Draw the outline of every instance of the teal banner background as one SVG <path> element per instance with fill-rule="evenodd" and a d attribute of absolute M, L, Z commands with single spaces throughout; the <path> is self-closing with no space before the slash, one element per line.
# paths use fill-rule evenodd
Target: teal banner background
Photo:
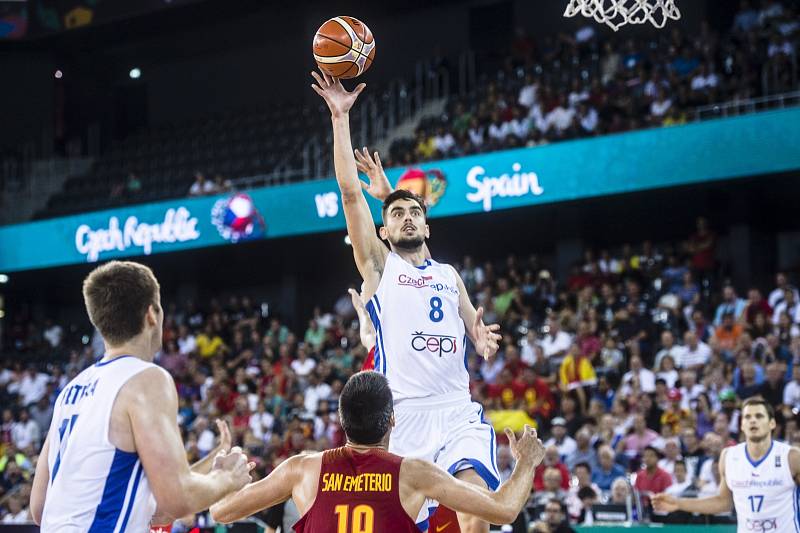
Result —
<path fill-rule="evenodd" d="M 422 165 L 430 185 L 440 193 L 429 213 L 432 218 L 469 214 L 702 182 L 800 170 L 800 107 L 673 127 L 661 128 L 432 162 Z M 231 195 L 174 200 L 0 227 L 0 273 L 242 242 L 229 234 L 220 218 Z M 255 189 L 246 192 L 259 214 L 252 238 L 269 238 L 341 230 L 346 227 L 334 178 L 281 186 Z M 394 169 L 387 172 L 394 185 L 406 170 Z M 375 221 L 381 220 L 378 202 L 371 201 Z M 239 206 L 249 207 L 247 199 L 238 199 Z"/>

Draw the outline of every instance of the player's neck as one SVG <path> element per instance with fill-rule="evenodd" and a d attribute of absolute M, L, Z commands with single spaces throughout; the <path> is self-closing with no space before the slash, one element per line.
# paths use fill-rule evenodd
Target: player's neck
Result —
<path fill-rule="evenodd" d="M 388 444 L 382 441 L 381 443 L 372 445 L 362 445 L 353 443 L 349 441 L 344 446 L 356 452 L 361 453 L 366 453 L 370 451 L 377 450 L 381 450 L 388 451 Z"/>
<path fill-rule="evenodd" d="M 414 250 L 408 250 L 393 246 L 393 251 L 404 260 L 414 266 L 422 266 L 426 260 L 424 249 L 422 246 Z"/>
<path fill-rule="evenodd" d="M 155 355 L 150 348 L 149 344 L 142 340 L 134 339 L 129 342 L 118 346 L 107 346 L 106 351 L 102 359 L 104 361 L 115 359 L 122 356 L 132 356 L 148 362 L 153 362 Z"/>
<path fill-rule="evenodd" d="M 771 436 L 769 437 L 757 442 L 750 441 L 748 440 L 746 444 L 747 450 L 749 456 L 753 461 L 757 461 L 764 457 L 769 451 L 772 444 L 772 440 Z"/>

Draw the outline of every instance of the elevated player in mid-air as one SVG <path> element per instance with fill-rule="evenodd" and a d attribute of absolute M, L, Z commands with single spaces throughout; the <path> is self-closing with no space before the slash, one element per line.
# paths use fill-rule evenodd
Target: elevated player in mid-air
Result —
<path fill-rule="evenodd" d="M 495 492 L 457 480 L 428 461 L 402 458 L 386 451 L 393 434 L 394 419 L 392 393 L 385 377 L 376 372 L 367 371 L 354 374 L 345 385 L 340 396 L 339 415 L 348 442 L 345 446 L 319 453 L 297 455 L 284 462 L 266 478 L 248 486 L 211 507 L 212 516 L 216 521 L 231 522 L 251 515 L 263 509 L 292 498 L 302 516 L 293 528 L 299 533 L 415 533 L 419 531 L 414 520 L 427 498 L 435 498 L 452 508 L 470 511 L 488 520 L 508 523 L 517 516 L 528 499 L 533 472 L 544 456 L 544 448 L 535 431 L 526 426 L 518 441 L 510 430 L 506 431 L 516 463 L 511 477 Z"/>
<path fill-rule="evenodd" d="M 374 222 L 363 192 L 350 139 L 349 111 L 366 85 L 360 84 L 351 92 L 346 91 L 339 80 L 324 74 L 312 73 L 316 81 L 312 88 L 326 101 L 331 113 L 334 139 L 334 166 L 356 265 L 364 281 L 363 296 L 377 335 L 375 369 L 387 377 L 394 396 L 397 424 L 389 450 L 399 455 L 430 460 L 465 482 L 495 490 L 500 482 L 495 457 L 496 447 L 494 429 L 483 420 L 482 406 L 471 401 L 465 347 L 468 336 L 479 354 L 486 357 L 497 352 L 500 338 L 498 325 L 484 325 L 483 310 L 474 308 L 459 275 L 453 267 L 426 258 L 425 241 L 430 235 L 424 200 L 409 191 L 395 190 L 384 201 L 382 211 L 384 224 L 376 235 Z M 468 533 L 489 531 L 487 522 L 461 512 L 458 517 L 461 530 Z M 417 520 L 422 530 L 427 527 L 428 508 L 426 504 Z"/>
<path fill-rule="evenodd" d="M 679 498 L 663 493 L 652 496 L 655 510 L 662 512 L 686 511 L 691 513 L 714 514 L 728 512 L 735 506 L 739 533 L 799 533 L 800 527 L 800 450 L 772 438 L 772 433 L 776 426 L 773 407 L 761 397 L 754 397 L 745 401 L 742 408 L 741 429 L 745 436 L 745 442 L 722 450 L 719 462 L 720 482 L 717 496 L 702 498 Z"/>

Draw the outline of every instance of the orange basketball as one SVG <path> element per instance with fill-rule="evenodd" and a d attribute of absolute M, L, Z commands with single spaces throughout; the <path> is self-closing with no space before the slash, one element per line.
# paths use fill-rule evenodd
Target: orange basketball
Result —
<path fill-rule="evenodd" d="M 364 73 L 372 64 L 375 54 L 375 41 L 371 31 L 364 23 L 352 17 L 340 16 L 328 20 L 316 32 L 313 43 L 313 53 L 318 66 L 325 72 L 334 77 L 346 79 L 354 78 Z"/>

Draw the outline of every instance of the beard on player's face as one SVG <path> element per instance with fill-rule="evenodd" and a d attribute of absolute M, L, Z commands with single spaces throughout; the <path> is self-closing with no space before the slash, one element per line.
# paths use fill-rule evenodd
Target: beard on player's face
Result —
<path fill-rule="evenodd" d="M 425 239 L 423 235 L 403 236 L 402 234 L 398 239 L 389 241 L 395 247 L 405 251 L 413 252 L 419 250 L 423 246 Z"/>

